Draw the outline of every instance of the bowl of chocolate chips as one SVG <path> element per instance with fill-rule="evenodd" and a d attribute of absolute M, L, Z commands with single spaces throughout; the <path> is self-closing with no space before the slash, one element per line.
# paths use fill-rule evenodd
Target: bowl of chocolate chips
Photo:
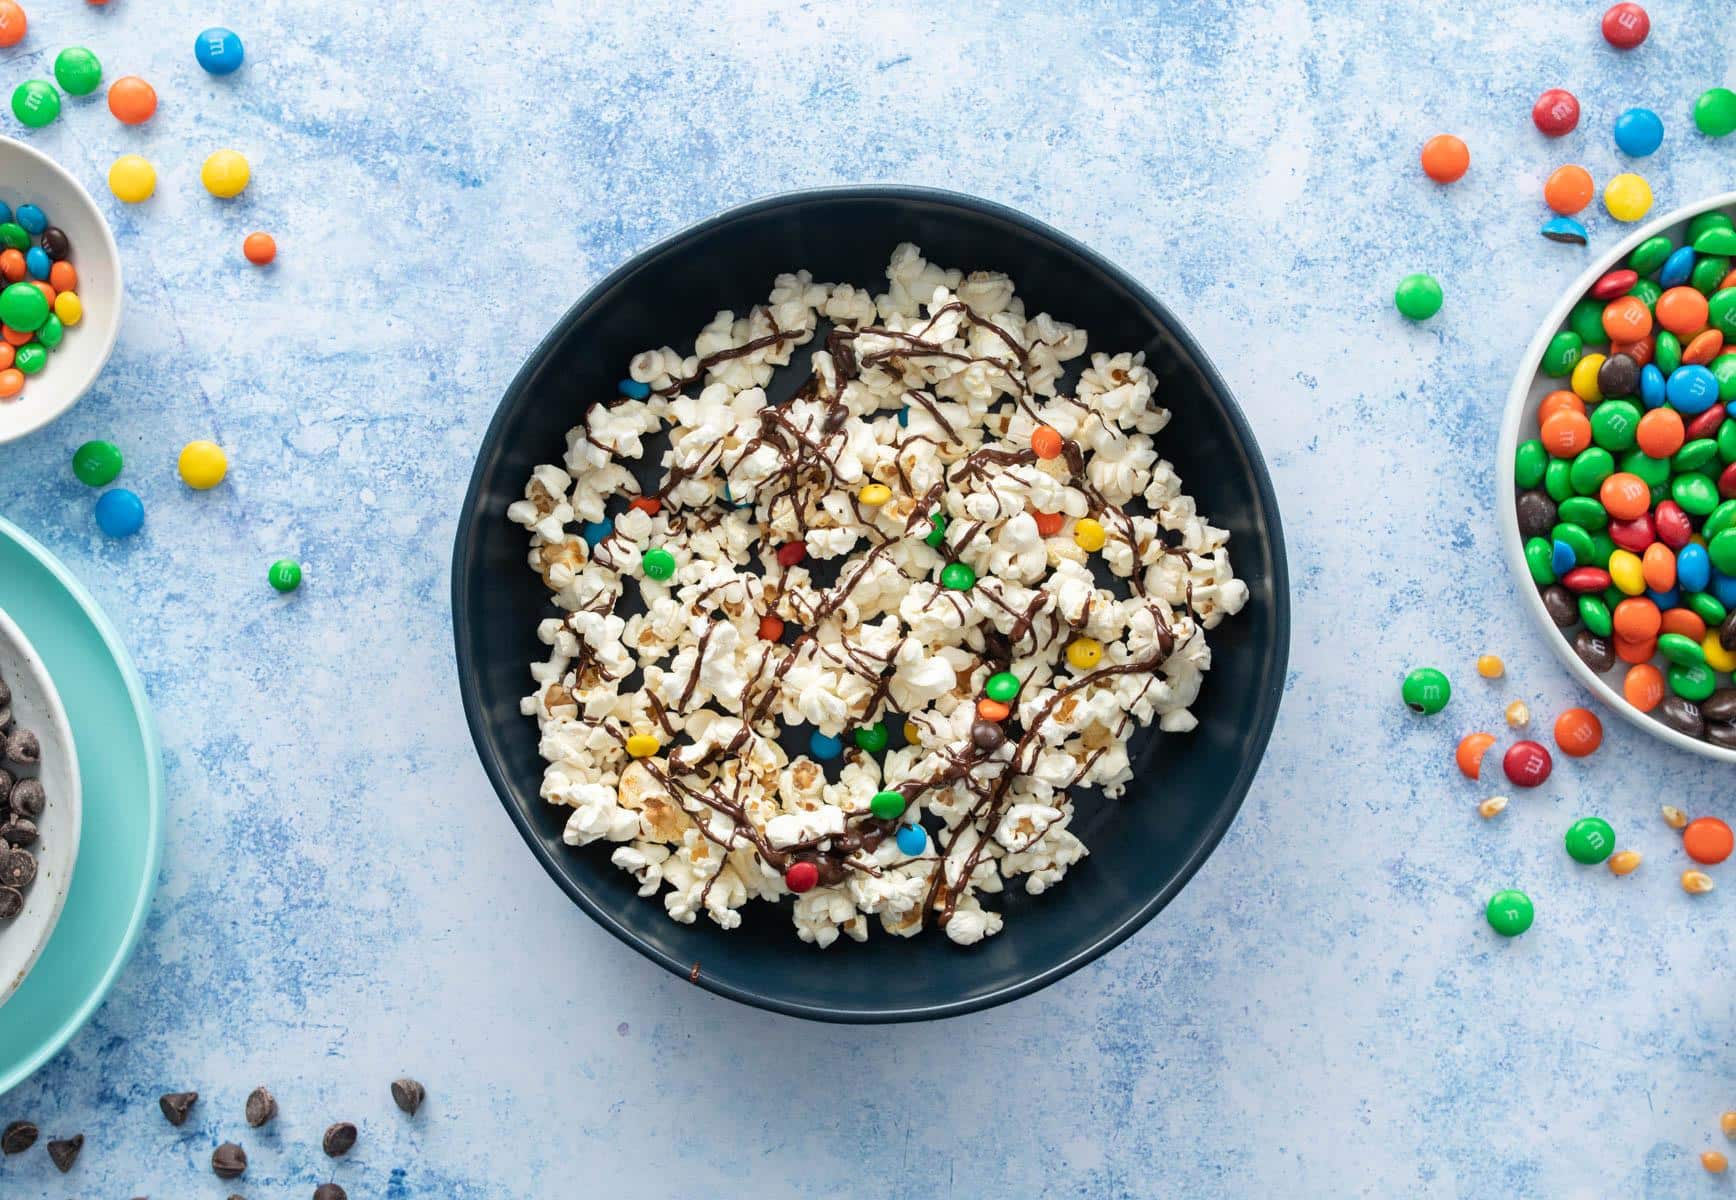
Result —
<path fill-rule="evenodd" d="M 80 780 L 72 731 L 54 684 L 23 631 L 0 608 L 0 1006 L 18 989 L 52 935 L 70 886 L 80 838 L 81 808 Z"/>

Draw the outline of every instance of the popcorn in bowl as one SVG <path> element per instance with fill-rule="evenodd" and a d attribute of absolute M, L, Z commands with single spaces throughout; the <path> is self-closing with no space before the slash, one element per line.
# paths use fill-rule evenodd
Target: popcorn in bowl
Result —
<path fill-rule="evenodd" d="M 569 435 L 562 463 L 538 465 L 508 516 L 530 532 L 529 564 L 550 590 L 555 612 L 537 627 L 549 657 L 530 666 L 536 689 L 521 706 L 539 725 L 544 799 L 569 808 L 567 843 L 615 842 L 612 860 L 678 919 L 736 927 L 747 902 L 793 900 L 797 936 L 820 946 L 882 930 L 907 937 L 932 924 L 963 945 L 999 932 L 1003 916 L 983 902 L 1013 883 L 1039 895 L 1089 852 L 1071 829 L 1076 791 L 1120 797 L 1133 777 L 1127 740 L 1140 727 L 1184 734 L 1211 658 L 1206 633 L 1248 600 L 1227 553 L 1228 534 L 1203 518 L 1152 440 L 1168 422 L 1141 354 L 1093 354 L 1068 392 L 1068 365 L 1086 354 L 1086 332 L 1024 308 L 1007 276 L 941 269 L 906 243 L 893 253 L 884 294 L 787 273 L 747 316 L 722 312 L 698 334 L 690 356 L 667 347 L 636 355 L 617 399 L 592 406 Z M 787 402 L 767 400 L 800 347 L 814 343 L 808 373 Z"/>

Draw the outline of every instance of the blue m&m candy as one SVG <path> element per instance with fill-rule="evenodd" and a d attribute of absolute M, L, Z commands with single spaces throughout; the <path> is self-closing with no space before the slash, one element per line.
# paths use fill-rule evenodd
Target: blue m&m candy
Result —
<path fill-rule="evenodd" d="M 1736 607 L 1736 577 L 1726 576 L 1720 572 L 1714 571 L 1712 583 L 1712 593 L 1727 607 Z"/>
<path fill-rule="evenodd" d="M 828 761 L 839 757 L 843 750 L 843 743 L 840 738 L 824 734 L 816 730 L 811 735 L 809 741 L 809 750 L 813 757 L 822 761 Z"/>
<path fill-rule="evenodd" d="M 926 832 L 920 825 L 906 824 L 899 827 L 896 836 L 896 843 L 899 851 L 909 857 L 921 855 L 928 847 L 928 838 Z"/>
<path fill-rule="evenodd" d="M 909 406 L 907 405 L 900 409 L 897 415 L 897 420 L 900 427 L 907 427 L 909 420 Z"/>
<path fill-rule="evenodd" d="M 1658 280 L 1659 286 L 1665 289 L 1686 285 L 1690 281 L 1696 260 L 1696 253 L 1691 246 L 1682 246 L 1672 252 L 1661 267 Z"/>
<path fill-rule="evenodd" d="M 1640 372 L 1640 395 L 1647 409 L 1659 408 L 1666 402 L 1667 396 L 1666 378 L 1660 369 L 1654 364 L 1648 363 Z"/>
<path fill-rule="evenodd" d="M 39 235 L 47 228 L 47 219 L 45 213 L 38 206 L 31 204 L 25 204 L 18 207 L 15 214 L 16 223 L 23 227 L 32 236 Z"/>
<path fill-rule="evenodd" d="M 33 279 L 46 280 L 49 276 L 52 264 L 46 251 L 38 246 L 33 246 L 25 254 L 26 267 L 29 274 Z"/>
<path fill-rule="evenodd" d="M 238 69 L 243 64 L 244 52 L 241 40 L 233 31 L 220 27 L 211 27 L 200 33 L 195 42 L 194 52 L 199 65 L 211 75 L 227 75 Z"/>
<path fill-rule="evenodd" d="M 1551 568 L 1557 576 L 1564 575 L 1576 565 L 1576 556 L 1572 547 L 1565 542 L 1557 539 L 1552 546 Z"/>
<path fill-rule="evenodd" d="M 1660 610 L 1666 611 L 1678 607 L 1680 603 L 1680 589 L 1674 586 L 1666 591 L 1660 591 L 1648 588 L 1644 594 L 1655 603 Z"/>
<path fill-rule="evenodd" d="M 1695 543 L 1691 543 L 1678 550 L 1676 564 L 1678 584 L 1682 590 L 1690 593 L 1704 591 L 1709 585 L 1711 568 L 1709 556 L 1705 546 Z"/>
<path fill-rule="evenodd" d="M 100 528 L 106 535 L 116 538 L 128 537 L 138 532 L 144 521 L 144 509 L 141 499 L 128 489 L 114 489 L 101 496 L 95 507 L 95 517 Z"/>
<path fill-rule="evenodd" d="M 628 378 L 618 382 L 617 387 L 620 394 L 630 399 L 641 400 L 647 398 L 651 393 L 651 388 L 649 384 Z"/>
<path fill-rule="evenodd" d="M 1709 409 L 1719 399 L 1719 386 L 1717 378 L 1707 367 L 1695 363 L 1678 367 L 1668 378 L 1666 392 L 1669 403 L 1683 414 L 1696 415 Z"/>
<path fill-rule="evenodd" d="M 1664 134 L 1663 123 L 1656 113 L 1646 108 L 1636 107 L 1625 111 L 1618 116 L 1614 125 L 1614 136 L 1617 146 L 1624 154 L 1635 157 L 1643 157 L 1654 153 L 1661 145 Z"/>
<path fill-rule="evenodd" d="M 602 521 L 585 523 L 582 529 L 582 535 L 589 546 L 594 547 L 613 533 L 613 521 L 609 518 Z"/>

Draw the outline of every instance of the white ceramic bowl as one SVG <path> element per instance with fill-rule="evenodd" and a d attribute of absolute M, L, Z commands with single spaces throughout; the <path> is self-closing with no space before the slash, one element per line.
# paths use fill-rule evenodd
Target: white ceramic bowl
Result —
<path fill-rule="evenodd" d="M 1550 311 L 1521 360 L 1508 395 L 1497 453 L 1497 510 L 1504 552 L 1528 612 L 1554 652 L 1579 682 L 1625 719 L 1664 742 L 1720 761 L 1736 763 L 1736 749 L 1725 749 L 1681 733 L 1629 705 L 1619 688 L 1620 677 L 1627 664 L 1619 661 L 1606 678 L 1595 673 L 1581 660 L 1548 615 L 1527 567 L 1515 511 L 1514 458 L 1521 439 L 1536 436 L 1536 414 L 1541 398 L 1565 384 L 1538 374 L 1543 353 L 1553 335 L 1565 326 L 1569 311 L 1599 276 L 1624 263 L 1634 246 L 1663 232 L 1681 243 L 1688 220 L 1711 209 L 1724 209 L 1736 217 L 1736 192 L 1728 192 L 1677 210 L 1638 227 L 1624 239 L 1596 256 Z"/>
<path fill-rule="evenodd" d="M 41 761 L 34 774 L 43 784 L 48 802 L 38 822 L 40 837 L 30 849 L 37 855 L 38 872 L 21 914 L 10 922 L 0 922 L 0 1006 L 15 992 L 50 939 L 70 887 L 81 831 L 81 788 L 73 735 L 56 689 L 28 640 L 4 611 L 0 609 L 0 674 L 12 690 L 11 706 L 17 723 L 36 732 L 42 745 Z"/>
<path fill-rule="evenodd" d="M 76 403 L 94 382 L 113 351 L 120 327 L 123 293 L 119 253 L 108 224 L 88 193 L 66 170 L 34 148 L 13 139 L 0 137 L 0 201 L 14 209 L 22 203 L 36 203 L 71 242 L 71 261 L 78 274 L 77 291 L 83 303 L 83 319 L 67 333 L 41 373 L 27 380 L 24 390 L 11 400 L 0 400 L 0 444 L 15 440 L 49 423 Z"/>

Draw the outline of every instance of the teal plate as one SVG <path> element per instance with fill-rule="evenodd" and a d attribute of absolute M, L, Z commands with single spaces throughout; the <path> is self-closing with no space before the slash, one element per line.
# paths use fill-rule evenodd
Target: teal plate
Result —
<path fill-rule="evenodd" d="M 70 893 L 51 940 L 18 991 L 0 1009 L 0 1095 L 27 1078 L 71 1039 L 104 999 L 134 949 L 148 914 L 158 873 L 164 816 L 161 756 L 144 688 L 116 631 L 88 593 L 52 555 L 16 527 L 0 517 L 0 603 L 29 637 L 55 681 L 73 728 L 83 785 L 83 836 Z"/>

